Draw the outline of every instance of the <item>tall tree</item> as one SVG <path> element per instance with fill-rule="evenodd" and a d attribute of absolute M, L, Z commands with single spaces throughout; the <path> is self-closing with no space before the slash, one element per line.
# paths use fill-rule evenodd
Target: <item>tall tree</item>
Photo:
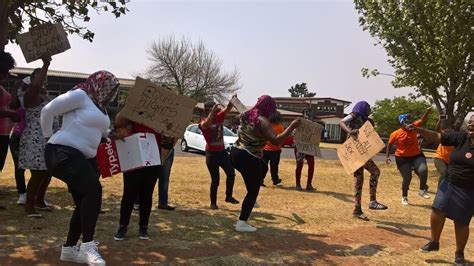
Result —
<path fill-rule="evenodd" d="M 145 75 L 155 82 L 162 83 L 176 90 L 178 94 L 188 96 L 202 102 L 211 99 L 216 99 L 220 102 L 230 94 L 238 90 L 239 72 L 235 69 L 231 72 L 227 73 L 222 70 L 222 62 L 213 52 L 207 49 L 202 41 L 193 44 L 188 38 L 183 37 L 179 40 L 172 36 L 155 41 L 147 51 L 151 63 Z"/>
<path fill-rule="evenodd" d="M 383 137 L 388 137 L 390 133 L 400 127 L 398 117 L 400 114 L 409 113 L 416 119 L 420 118 L 431 105 L 427 100 L 418 100 L 415 95 L 412 95 L 408 97 L 403 96 L 390 99 L 386 98 L 382 100 L 377 100 L 372 108 L 372 117 L 375 123 L 377 132 Z M 435 110 L 428 118 L 428 120 L 424 127 L 434 130 L 439 116 Z"/>
<path fill-rule="evenodd" d="M 49 22 L 54 23 L 61 23 L 69 34 L 77 34 L 87 40 L 92 41 L 94 37 L 94 33 L 89 30 L 84 26 L 77 23 L 81 22 L 87 22 L 90 20 L 89 13 L 91 11 L 99 12 L 104 11 L 109 11 L 117 17 L 127 13 L 126 3 L 130 0 L 105 1 L 91 0 L 74 1 L 74 0 L 51 1 L 29 0 L 0 0 L 0 49 L 2 52 L 9 41 L 14 41 L 17 34 L 24 30 L 25 25 L 34 26 Z"/>
<path fill-rule="evenodd" d="M 300 83 L 302 84 L 297 84 L 293 86 L 289 89 L 288 88 L 289 93 L 290 91 L 291 97 L 313 97 L 317 94 L 314 92 L 309 92 L 308 88 L 306 83 Z"/>
<path fill-rule="evenodd" d="M 377 44 L 384 47 L 389 57 L 388 62 L 395 70 L 395 78 L 392 82 L 394 87 L 414 87 L 418 94 L 429 98 L 439 111 L 445 110 L 448 121 L 455 129 L 459 128 L 468 112 L 474 108 L 473 54 L 474 50 L 473 28 L 474 22 L 474 2 L 470 0 L 440 1 L 428 0 L 397 1 L 355 0 L 355 7 L 359 14 L 359 22 L 363 29 L 368 32 L 377 40 Z M 362 69 L 363 75 L 367 77 L 381 73 L 377 70 Z"/>

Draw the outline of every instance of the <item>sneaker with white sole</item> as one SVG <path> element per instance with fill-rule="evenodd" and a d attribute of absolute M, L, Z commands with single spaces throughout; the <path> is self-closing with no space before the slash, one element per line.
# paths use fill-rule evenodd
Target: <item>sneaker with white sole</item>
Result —
<path fill-rule="evenodd" d="M 106 265 L 105 261 L 101 256 L 98 250 L 98 246 L 99 242 L 93 241 L 89 241 L 91 242 L 82 243 L 80 247 L 79 253 L 77 257 L 82 263 L 86 263 L 89 265 Z"/>
<path fill-rule="evenodd" d="M 247 222 L 239 220 L 235 225 L 235 230 L 238 232 L 253 232 L 257 231 L 257 228 L 254 227 L 249 225 Z"/>
<path fill-rule="evenodd" d="M 61 261 L 67 261 L 72 262 L 81 263 L 84 261 L 79 260 L 78 255 L 80 250 L 79 246 L 62 246 L 60 258 Z"/>
<path fill-rule="evenodd" d="M 408 198 L 406 197 L 402 197 L 402 204 L 404 205 L 408 205 L 409 203 L 408 202 Z"/>
<path fill-rule="evenodd" d="M 19 198 L 17 202 L 18 205 L 24 205 L 26 204 L 26 200 L 27 194 L 25 193 L 20 193 L 19 196 Z"/>
<path fill-rule="evenodd" d="M 427 199 L 431 198 L 430 197 L 430 195 L 429 195 L 427 190 L 420 190 L 419 195 L 424 198 Z"/>

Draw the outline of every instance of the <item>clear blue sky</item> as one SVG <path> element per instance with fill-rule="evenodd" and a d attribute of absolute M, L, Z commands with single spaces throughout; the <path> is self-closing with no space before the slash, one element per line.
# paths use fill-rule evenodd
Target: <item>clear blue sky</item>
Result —
<path fill-rule="evenodd" d="M 173 33 L 177 37 L 184 35 L 196 41 L 201 40 L 222 60 L 224 67 L 230 70 L 235 67 L 240 71 L 242 90 L 238 93 L 243 102 L 248 105 L 254 104 L 258 95 L 265 94 L 276 96 L 289 96 L 288 88 L 296 83 L 306 82 L 311 90 L 316 92 L 318 97 L 333 97 L 355 102 L 363 99 L 373 104 L 377 99 L 408 94 L 412 89 L 395 89 L 390 85 L 391 77 L 383 76 L 368 79 L 361 77 L 361 67 L 378 68 L 381 72 L 394 73 L 386 61 L 387 57 L 383 48 L 373 45 L 375 40 L 359 26 L 357 13 L 351 1 L 213 1 L 209 2 L 189 1 L 147 1 L 131 0 L 128 6 L 130 13 L 118 19 L 107 13 L 92 16 L 89 26 L 96 34 L 94 42 L 90 43 L 77 37 L 70 37 L 72 49 L 54 57 L 50 69 L 90 73 L 100 69 L 106 69 L 123 78 L 133 78 L 133 74 L 144 70 L 148 63 L 146 50 L 152 41 Z M 20 67 L 35 67 L 40 65 L 39 61 L 27 65 L 18 46 L 10 44 L 6 50 L 13 53 Z"/>

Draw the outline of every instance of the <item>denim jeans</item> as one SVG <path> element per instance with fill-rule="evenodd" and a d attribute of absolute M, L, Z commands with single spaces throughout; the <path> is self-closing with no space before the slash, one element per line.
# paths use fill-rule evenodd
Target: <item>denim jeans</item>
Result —
<path fill-rule="evenodd" d="M 168 197 L 169 181 L 171 170 L 172 164 L 173 166 L 174 156 L 174 149 L 171 149 L 169 154 L 166 160 L 162 165 L 161 170 L 162 168 L 162 174 L 159 178 L 158 182 L 158 186 L 159 200 L 158 205 L 167 205 L 168 203 Z"/>

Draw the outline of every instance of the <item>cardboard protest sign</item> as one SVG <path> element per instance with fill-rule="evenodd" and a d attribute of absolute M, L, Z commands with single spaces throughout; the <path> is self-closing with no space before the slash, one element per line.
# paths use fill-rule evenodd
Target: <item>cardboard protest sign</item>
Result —
<path fill-rule="evenodd" d="M 235 97 L 232 97 L 231 101 L 230 101 L 239 113 L 243 113 L 248 110 L 246 106 L 236 97 L 238 96 L 233 96 Z"/>
<path fill-rule="evenodd" d="M 321 153 L 319 147 L 321 136 L 323 130 L 323 126 L 317 123 L 305 119 L 301 119 L 301 125 L 295 130 L 294 139 L 295 144 L 296 142 L 296 147 L 298 152 L 310 155 L 321 157 Z"/>
<path fill-rule="evenodd" d="M 121 112 L 123 116 L 134 122 L 145 125 L 155 130 L 177 138 L 182 138 L 185 130 L 193 116 L 193 111 L 197 103 L 194 99 L 178 94 L 168 89 L 155 84 L 148 80 L 137 77 L 134 87 L 130 91 L 125 106 Z"/>
<path fill-rule="evenodd" d="M 17 41 L 20 46 L 25 58 L 26 62 L 29 63 L 38 59 L 44 56 L 50 56 L 61 53 L 71 48 L 65 31 L 60 23 L 54 24 L 47 23 L 30 28 L 29 32 L 24 33 L 17 36 Z"/>
<path fill-rule="evenodd" d="M 337 150 L 338 156 L 347 173 L 351 174 L 361 167 L 369 160 L 379 152 L 385 146 L 383 142 L 369 121 L 368 121 L 359 129 L 359 133 L 356 138 L 352 137 L 348 138 Z"/>

